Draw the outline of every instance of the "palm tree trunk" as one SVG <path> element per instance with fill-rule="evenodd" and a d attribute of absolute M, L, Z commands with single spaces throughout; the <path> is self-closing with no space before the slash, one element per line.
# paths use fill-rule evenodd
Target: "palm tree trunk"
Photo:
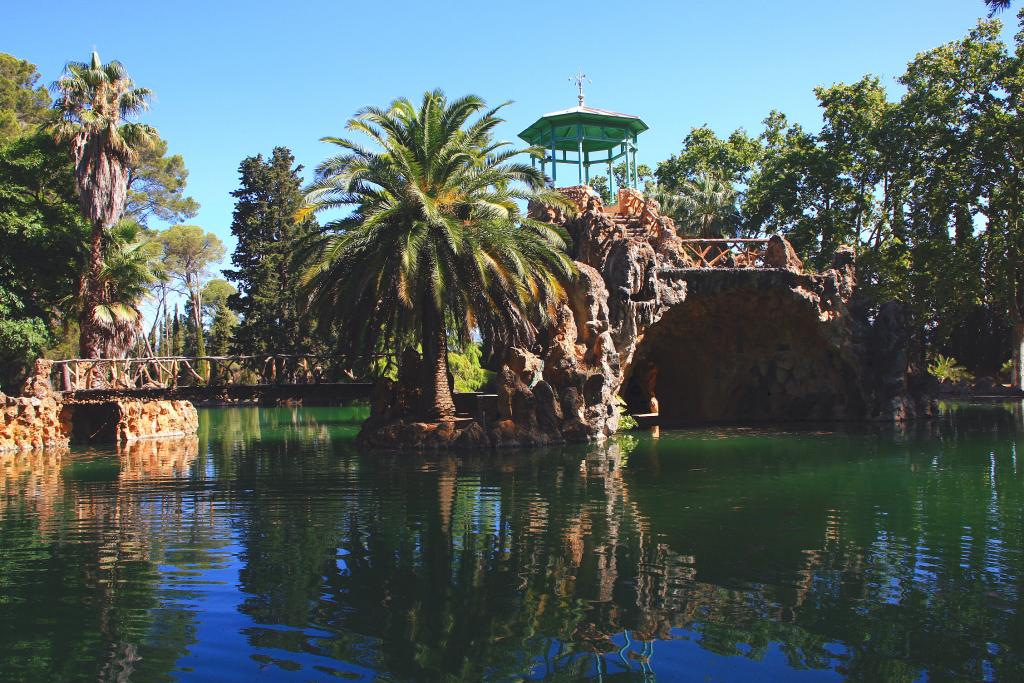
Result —
<path fill-rule="evenodd" d="M 433 301 L 428 298 L 423 308 L 422 343 L 424 357 L 422 383 L 425 415 L 428 419 L 440 421 L 453 419 L 455 415 L 455 408 L 448 377 L 447 338 L 442 316 L 437 310 Z"/>
<path fill-rule="evenodd" d="M 80 354 L 81 358 L 101 358 L 101 335 L 95 320 L 95 311 L 99 304 L 100 292 L 100 276 L 103 264 L 102 246 L 103 230 L 101 225 L 94 223 L 91 236 L 91 244 L 88 265 L 80 283 L 79 291 L 82 304 L 80 310 L 79 321 L 80 335 L 79 340 Z"/>

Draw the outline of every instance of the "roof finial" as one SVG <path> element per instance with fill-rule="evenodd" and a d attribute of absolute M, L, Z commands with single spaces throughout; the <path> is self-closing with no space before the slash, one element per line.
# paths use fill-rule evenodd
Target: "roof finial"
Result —
<path fill-rule="evenodd" d="M 593 83 L 587 77 L 581 68 L 575 76 L 569 78 L 570 81 L 576 83 L 578 90 L 578 98 L 579 106 L 584 106 L 584 101 L 585 97 L 584 92 L 584 82 Z"/>

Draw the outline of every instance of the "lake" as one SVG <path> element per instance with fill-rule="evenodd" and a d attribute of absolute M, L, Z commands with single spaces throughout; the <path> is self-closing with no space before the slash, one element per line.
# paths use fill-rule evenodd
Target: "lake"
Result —
<path fill-rule="evenodd" d="M 605 445 L 450 456 L 363 453 L 352 442 L 366 410 L 355 408 L 233 408 L 201 410 L 199 438 L 141 442 L 129 446 L 0 456 L 0 681 L 134 680 L 239 681 L 423 680 L 808 681 L 1024 680 L 1024 479 L 1016 448 L 1024 432 L 1021 404 L 946 404 L 942 418 L 899 429 L 872 425 L 692 429 L 623 435 Z"/>

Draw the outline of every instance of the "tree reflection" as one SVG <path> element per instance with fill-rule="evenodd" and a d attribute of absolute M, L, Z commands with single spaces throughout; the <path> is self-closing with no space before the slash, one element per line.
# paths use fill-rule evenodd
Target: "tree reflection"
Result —
<path fill-rule="evenodd" d="M 959 407 L 939 421 L 905 431 L 791 432 L 732 429 L 664 432 L 659 439 L 626 437 L 602 446 L 454 457 L 368 454 L 351 450 L 359 415 L 330 409 L 236 409 L 204 413 L 198 439 L 137 444 L 123 451 L 3 456 L 0 483 L 0 680 L 165 679 L 187 674 L 186 656 L 204 642 L 204 615 L 227 602 L 226 635 L 240 637 L 219 665 L 271 667 L 275 677 L 322 678 L 321 674 L 402 680 L 613 679 L 681 678 L 678 661 L 700 666 L 751 663 L 766 678 L 786 678 L 796 670 L 829 670 L 855 681 L 1023 679 L 1024 487 L 1015 449 L 1023 415 L 996 407 Z"/>
<path fill-rule="evenodd" d="M 136 482 L 181 478 L 197 455 L 195 438 L 164 441 L 143 441 L 123 447 L 118 455 L 48 450 L 1 456 L 3 503 L 0 514 L 0 641 L 5 645 L 0 660 L 0 680 L 165 680 L 191 640 L 191 621 L 186 611 L 169 607 L 160 595 L 160 563 L 167 562 L 161 547 L 172 540 L 158 528 L 176 528 L 194 518 L 199 508 L 191 504 L 187 493 L 170 485 L 154 509 L 135 490 Z"/>
<path fill-rule="evenodd" d="M 544 679 L 658 669 L 650 655 L 659 642 L 691 637 L 707 652 L 762 660 L 774 645 L 792 668 L 832 668 L 855 680 L 913 680 L 926 670 L 937 678 L 1014 678 L 1022 675 L 1020 660 L 1021 480 L 1004 427 L 973 429 L 958 418 L 921 435 L 707 433 L 631 443 L 626 469 L 621 446 L 503 455 L 501 460 L 354 456 L 359 471 L 340 474 L 341 457 L 325 477 L 311 478 L 299 470 L 256 480 L 246 531 L 245 609 L 258 623 L 309 627 L 305 635 L 257 629 L 252 643 L 300 653 L 314 653 L 403 678 L 478 680 L 530 675 Z M 272 460 L 289 457 L 283 452 L 252 456 Z"/>

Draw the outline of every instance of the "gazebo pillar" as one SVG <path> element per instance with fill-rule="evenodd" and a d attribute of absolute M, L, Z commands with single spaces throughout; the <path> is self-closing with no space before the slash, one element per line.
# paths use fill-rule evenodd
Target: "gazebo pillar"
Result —
<path fill-rule="evenodd" d="M 611 150 L 608 150 L 608 194 L 611 195 L 611 203 L 615 204 L 615 175 L 614 170 L 611 166 Z"/>
<path fill-rule="evenodd" d="M 551 135 L 551 149 L 552 171 L 552 182 L 554 185 L 557 181 L 557 142 L 555 129 L 553 124 L 550 129 Z"/>
<path fill-rule="evenodd" d="M 576 134 L 578 150 L 577 165 L 578 163 L 578 180 L 581 185 L 583 183 L 584 171 L 583 165 L 584 163 L 584 156 L 583 141 L 582 126 L 577 123 L 576 130 Z"/>
<path fill-rule="evenodd" d="M 634 134 L 632 143 L 633 151 L 633 185 L 636 189 L 640 189 L 640 173 L 637 169 L 637 136 Z"/>
<path fill-rule="evenodd" d="M 622 144 L 622 152 L 626 169 L 624 182 L 626 187 L 632 186 L 632 180 L 629 151 L 628 137 L 627 141 Z"/>
<path fill-rule="evenodd" d="M 520 133 L 521 138 L 535 147 L 544 149 L 540 168 L 547 179 L 548 163 L 551 164 L 549 181 L 552 187 L 557 186 L 557 170 L 559 163 L 576 165 L 577 178 L 566 177 L 564 183 L 591 184 L 590 167 L 594 164 L 607 164 L 608 189 L 614 199 L 619 188 L 638 185 L 635 154 L 637 134 L 647 130 L 647 125 L 636 116 L 585 106 L 581 91 L 579 106 L 546 114 Z M 621 161 L 626 171 L 621 183 L 615 181 L 615 164 Z M 603 151 L 607 157 L 600 156 Z"/>

